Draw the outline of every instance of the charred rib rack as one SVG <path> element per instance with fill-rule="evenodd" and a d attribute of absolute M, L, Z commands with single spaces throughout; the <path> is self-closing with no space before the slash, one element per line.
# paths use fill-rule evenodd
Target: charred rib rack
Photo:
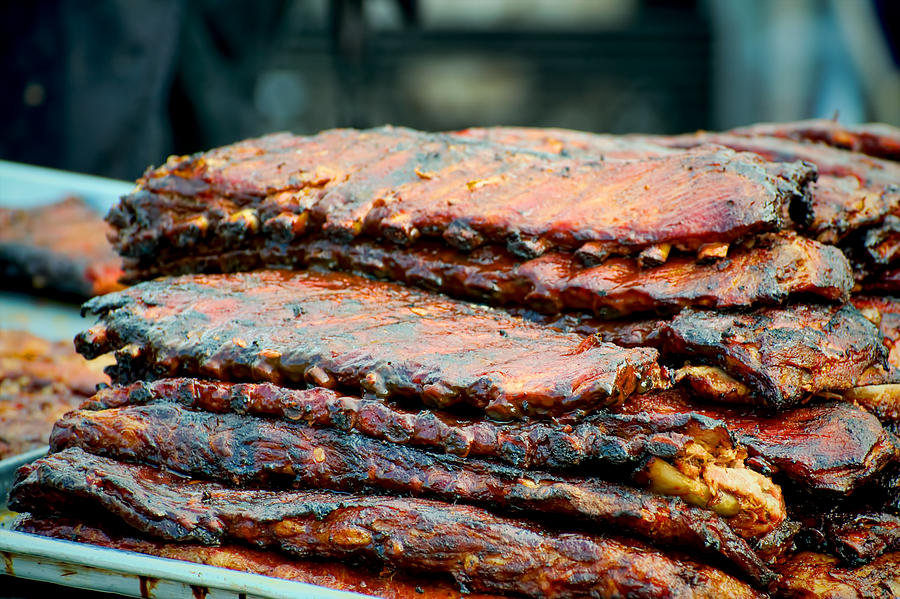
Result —
<path fill-rule="evenodd" d="M 157 276 L 197 272 L 223 272 L 270 267 L 311 267 L 358 273 L 424 287 L 457 297 L 503 306 L 522 306 L 547 313 L 575 310 L 609 316 L 650 311 L 672 311 L 687 306 L 734 308 L 779 304 L 791 296 L 817 296 L 828 301 L 846 301 L 854 282 L 850 265 L 839 250 L 789 232 L 755 238 L 752 247 L 738 245 L 717 261 L 698 262 L 695 257 L 672 256 L 662 265 L 644 268 L 636 258 L 609 258 L 587 268 L 582 262 L 594 259 L 577 254 L 552 252 L 524 262 L 502 248 L 486 246 L 466 254 L 436 243 L 419 244 L 406 248 L 364 240 L 346 244 L 320 239 L 299 240 L 288 246 L 273 246 L 257 251 L 242 251 L 210 256 L 173 256 L 171 263 L 159 258 L 145 263 L 129 263 L 127 271 L 131 280 L 146 280 Z"/>
<path fill-rule="evenodd" d="M 655 349 L 625 349 L 573 334 L 557 333 L 497 311 L 389 284 L 346 275 L 275 271 L 228 275 L 192 276 L 152 281 L 87 302 L 85 309 L 100 314 L 102 323 L 75 339 L 78 350 L 89 357 L 117 349 L 113 379 L 120 383 L 166 376 L 199 376 L 223 380 L 285 383 L 296 386 L 308 382 L 321 386 L 370 391 L 381 397 L 408 396 L 436 407 L 466 402 L 501 420 L 528 415 L 555 415 L 617 402 L 640 388 L 652 388 L 661 384 Z"/>
<path fill-rule="evenodd" d="M 675 374 L 684 384 L 713 399 L 760 404 L 780 409 L 796 405 L 813 394 L 824 391 L 840 391 L 852 388 L 870 366 L 883 363 L 886 353 L 877 328 L 851 305 L 835 306 L 797 305 L 789 308 L 767 308 L 748 313 L 707 312 L 687 309 L 663 324 L 660 335 L 662 351 L 670 360 L 674 356 L 685 356 L 691 364 L 711 364 L 718 369 L 697 369 L 689 367 Z M 720 369 L 737 380 L 724 387 L 715 378 L 719 376 Z"/>
<path fill-rule="evenodd" d="M 900 128 L 880 123 L 869 123 L 858 125 L 843 125 L 834 120 L 814 119 L 784 123 L 764 123 L 733 129 L 731 133 L 749 137 L 766 136 L 806 141 L 820 142 L 839 148 L 896 161 L 900 160 Z"/>
<path fill-rule="evenodd" d="M 122 288 L 118 281 L 122 274 L 121 261 L 106 240 L 109 227 L 98 214 L 77 197 L 70 197 L 56 203 L 33 209 L 0 209 L 0 274 L 4 275 L 4 288 L 18 287 L 81 299 L 110 292 Z"/>
<path fill-rule="evenodd" d="M 712 455 L 734 451 L 728 432 L 721 423 L 689 411 L 682 413 L 617 414 L 598 412 L 578 422 L 564 424 L 542 421 L 523 423 L 499 423 L 489 420 L 464 419 L 445 413 L 427 410 L 410 411 L 380 399 L 348 397 L 321 387 L 303 390 L 288 389 L 270 384 L 238 384 L 192 379 L 164 379 L 102 389 L 81 407 L 95 410 L 153 403 L 177 403 L 192 409 L 216 413 L 233 413 L 276 418 L 309 426 L 359 433 L 393 443 L 425 447 L 460 456 L 480 456 L 498 459 L 515 467 L 561 469 L 580 467 L 584 473 L 589 469 L 626 465 L 637 467 L 651 457 L 677 460 L 700 454 Z"/>
<path fill-rule="evenodd" d="M 422 495 L 533 514 L 561 514 L 595 524 L 624 528 L 636 534 L 670 544 L 679 543 L 718 551 L 757 576 L 759 563 L 732 529 L 750 537 L 766 534 L 784 519 L 784 507 L 779 488 L 766 478 L 746 470 L 738 460 L 721 463 L 699 457 L 684 464 L 695 468 L 692 476 L 677 477 L 691 489 L 679 491 L 685 499 L 703 505 L 702 509 L 639 489 L 600 480 L 559 476 L 498 465 L 487 461 L 425 452 L 417 449 L 339 432 L 228 414 L 218 415 L 190 411 L 175 405 L 147 405 L 106 410 L 71 412 L 58 422 L 50 439 L 55 450 L 73 447 L 119 459 L 154 464 L 188 474 L 234 484 L 265 484 L 276 487 L 297 486 L 344 491 L 368 491 Z M 658 472 L 649 472 L 650 483 L 666 484 L 674 475 L 674 467 L 660 464 Z M 727 521 L 718 518 L 713 512 L 723 514 Z"/>
<path fill-rule="evenodd" d="M 444 581 L 434 573 L 423 576 L 409 576 L 394 571 L 380 572 L 367 568 L 362 564 L 349 565 L 335 561 L 324 561 L 292 557 L 275 551 L 255 549 L 245 545 L 232 544 L 213 546 L 190 543 L 174 543 L 140 537 L 133 528 L 107 522 L 103 524 L 87 524 L 79 520 L 49 517 L 40 518 L 24 517 L 15 523 L 15 530 L 22 532 L 166 558 L 198 563 L 269 576 L 389 599 L 500 599 L 499 595 L 461 592 L 449 576 Z"/>
<path fill-rule="evenodd" d="M 260 547 L 275 547 L 302 557 L 313 555 L 328 559 L 363 557 L 411 571 L 450 573 L 460 583 L 473 590 L 553 597 L 624 593 L 637 597 L 759 597 L 757 593 L 739 581 L 713 568 L 667 555 L 631 541 L 574 533 L 553 533 L 526 522 L 497 517 L 481 509 L 420 499 L 359 496 L 297 491 L 279 493 L 231 489 L 212 483 L 192 481 L 145 466 L 130 466 L 72 450 L 43 459 L 22 469 L 11 497 L 13 509 L 47 513 L 74 500 L 109 512 L 141 531 L 163 539 L 210 544 L 242 540 Z"/>
<path fill-rule="evenodd" d="M 446 135 L 425 134 L 403 129 L 384 128 L 365 131 L 333 130 L 308 138 L 280 134 L 242 142 L 198 155 L 171 159 L 165 166 L 148 172 L 139 182 L 139 188 L 110 213 L 109 220 L 117 232 L 116 247 L 122 255 L 133 258 L 154 255 L 169 246 L 210 254 L 239 248 L 261 235 L 289 243 L 306 232 L 321 231 L 343 242 L 361 235 L 386 238 L 405 245 L 420 237 L 436 237 L 467 251 L 485 243 L 506 244 L 515 253 L 529 259 L 553 248 L 575 250 L 587 241 L 599 244 L 610 252 L 632 254 L 657 244 L 670 244 L 689 250 L 710 242 L 727 242 L 758 233 L 782 229 L 791 199 L 803 199 L 814 170 L 803 164 L 773 166 L 753 156 L 722 149 L 703 149 L 610 164 L 599 161 L 570 159 Z"/>

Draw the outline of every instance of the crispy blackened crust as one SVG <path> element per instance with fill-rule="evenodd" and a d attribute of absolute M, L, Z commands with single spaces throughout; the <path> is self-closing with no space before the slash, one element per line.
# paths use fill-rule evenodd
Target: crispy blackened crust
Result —
<path fill-rule="evenodd" d="M 605 527 L 623 530 L 670 545 L 686 545 L 721 553 L 755 578 L 765 578 L 768 572 L 747 544 L 720 518 L 709 510 L 694 508 L 678 500 L 620 484 L 591 479 L 557 476 L 535 471 L 527 471 L 472 458 L 462 459 L 340 432 L 229 414 L 214 415 L 166 404 L 70 413 L 58 422 L 50 439 L 55 450 L 73 447 L 116 458 L 158 465 L 194 476 L 240 484 L 290 485 L 344 491 L 366 491 L 419 495 L 521 512 L 539 518 L 548 514 L 560 514 Z"/>
<path fill-rule="evenodd" d="M 488 599 L 499 596 L 493 595 L 461 593 L 458 585 L 433 573 L 425 577 L 410 576 L 393 571 L 378 572 L 361 564 L 351 566 L 340 562 L 297 558 L 276 551 L 256 549 L 248 546 L 233 544 L 218 546 L 160 541 L 137 536 L 134 530 L 108 521 L 101 525 L 85 523 L 73 514 L 71 518 L 22 516 L 15 524 L 15 530 L 22 532 L 166 558 L 198 563 L 258 574 L 389 599 Z"/>
<path fill-rule="evenodd" d="M 380 399 L 343 396 L 331 390 L 319 387 L 303 390 L 293 390 L 269 384 L 230 383 L 192 379 L 163 379 L 151 382 L 141 381 L 128 386 L 112 386 L 100 390 L 81 407 L 94 410 L 155 403 L 178 403 L 187 407 L 215 413 L 233 413 L 272 417 L 309 426 L 355 432 L 394 443 L 429 448 L 460 456 L 480 456 L 498 459 L 515 467 L 561 469 L 578 467 L 589 469 L 625 465 L 638 466 L 652 456 L 668 459 L 682 457 L 692 444 L 699 443 L 712 453 L 733 447 L 723 424 L 694 413 L 618 414 L 599 411 L 578 422 L 567 424 L 545 421 L 521 423 L 500 423 L 486 419 L 463 419 L 445 412 L 426 410 L 408 410 Z"/>
<path fill-rule="evenodd" d="M 109 221 L 117 231 L 116 246 L 122 255 L 135 258 L 156 254 L 166 247 L 192 248 L 208 245 L 211 254 L 238 249 L 258 236 L 275 236 L 288 243 L 307 232 L 321 231 L 342 242 L 359 236 L 386 237 L 405 245 L 420 237 L 440 238 L 457 247 L 469 250 L 486 242 L 504 244 L 523 257 L 532 257 L 552 248 L 574 250 L 586 242 L 597 242 L 613 252 L 631 254 L 653 244 L 670 243 L 691 250 L 711 241 L 731 241 L 757 233 L 782 229 L 786 207 L 794 197 L 803 197 L 814 170 L 804 165 L 775 167 L 753 156 L 719 148 L 707 148 L 609 164 L 598 160 L 578 160 L 445 135 L 427 134 L 399 128 L 383 128 L 364 131 L 334 130 L 306 138 L 280 134 L 242 142 L 189 157 L 173 158 L 164 166 L 147 172 L 135 190 L 110 212 Z"/>
<path fill-rule="evenodd" d="M 84 309 L 100 314 L 102 324 L 76 337 L 76 348 L 88 357 L 119 349 L 113 379 L 120 383 L 166 376 L 200 376 L 220 380 L 268 382 L 302 387 L 306 382 L 356 391 L 365 389 L 383 397 L 406 396 L 436 407 L 467 402 L 498 419 L 561 414 L 617 402 L 639 388 L 656 387 L 661 383 L 655 350 L 622 348 L 577 335 L 551 331 L 496 310 L 390 284 L 347 275 L 276 271 L 227 275 L 190 276 L 152 281 L 87 302 Z"/>
<path fill-rule="evenodd" d="M 758 597 L 757 593 L 734 578 L 706 566 L 668 556 L 630 541 L 572 533 L 551 533 L 529 523 L 497 517 L 481 509 L 419 499 L 378 497 L 295 491 L 278 493 L 224 488 L 214 483 L 195 482 L 143 466 L 130 466 L 72 450 L 43 459 L 20 470 L 11 498 L 14 509 L 43 513 L 56 509 L 71 510 L 79 504 L 99 505 L 137 529 L 159 538 L 210 544 L 241 540 L 263 548 L 274 547 L 301 557 L 314 556 L 329 559 L 363 557 L 411 571 L 451 573 L 459 583 L 475 590 L 520 593 L 528 596 L 679 597 Z"/>

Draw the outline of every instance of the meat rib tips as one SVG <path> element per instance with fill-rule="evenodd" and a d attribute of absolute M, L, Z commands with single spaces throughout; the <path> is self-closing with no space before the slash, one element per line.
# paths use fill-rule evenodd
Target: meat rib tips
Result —
<path fill-rule="evenodd" d="M 631 397 L 615 411 L 622 414 L 644 414 L 654 420 L 657 414 L 697 413 L 723 425 L 747 451 L 752 462 L 761 457 L 766 468 L 790 479 L 808 490 L 848 494 L 874 478 L 898 456 L 883 426 L 872 414 L 849 402 L 832 402 L 798 407 L 774 414 L 761 414 L 750 408 L 738 408 L 699 403 L 682 390 L 672 390 Z"/>
<path fill-rule="evenodd" d="M 221 380 L 267 382 L 297 386 L 306 384 L 368 391 L 383 397 L 411 397 L 436 408 L 465 402 L 500 420 L 532 415 L 556 415 L 615 403 L 639 389 L 657 388 L 661 383 L 655 350 L 622 348 L 574 334 L 558 333 L 486 307 L 446 299 L 400 286 L 346 275 L 279 271 L 264 271 L 229 275 L 190 276 L 149 282 L 87 302 L 84 309 L 100 314 L 101 324 L 76 337 L 77 350 L 89 357 L 116 350 L 115 382 L 123 383 L 169 376 L 198 376 Z"/>
<path fill-rule="evenodd" d="M 233 413 L 275 418 L 314 427 L 360 433 L 392 443 L 424 447 L 463 457 L 476 456 L 498 459 L 513 466 L 527 468 L 569 469 L 579 467 L 581 472 L 588 473 L 590 469 L 625 465 L 638 468 L 650 457 L 679 460 L 700 453 L 711 455 L 736 451 L 722 423 L 688 411 L 681 413 L 621 414 L 598 412 L 572 424 L 541 421 L 522 423 L 500 423 L 485 419 L 463 419 L 444 412 L 425 410 L 405 410 L 392 403 L 370 397 L 362 398 L 343 396 L 331 390 L 320 387 L 302 390 L 287 389 L 270 384 L 230 383 L 192 379 L 163 379 L 101 389 L 81 407 L 96 410 L 154 403 L 178 403 L 188 408 L 215 413 Z"/>
<path fill-rule="evenodd" d="M 779 488 L 758 474 L 748 481 L 748 493 L 738 496 L 725 490 L 706 486 L 701 476 L 720 475 L 728 479 L 750 471 L 710 462 L 693 481 L 707 490 L 707 505 L 699 509 L 679 500 L 613 482 L 528 471 L 472 458 L 462 459 L 336 431 L 235 415 L 193 412 L 176 405 L 148 405 L 98 411 L 75 411 L 58 421 L 50 440 L 55 451 L 73 447 L 112 458 L 153 464 L 190 475 L 238 485 L 263 484 L 278 488 L 293 486 L 341 491 L 410 494 L 519 512 L 537 517 L 555 514 L 574 518 L 582 523 L 622 530 L 669 545 L 687 545 L 724 556 L 757 580 L 767 575 L 761 562 L 735 530 L 746 536 L 764 535 L 784 519 L 784 506 Z M 715 510 L 726 511 L 728 517 L 717 517 Z"/>
<path fill-rule="evenodd" d="M 778 304 L 793 296 L 817 296 L 828 301 L 846 301 L 854 284 L 851 266 L 839 249 L 787 232 L 757 237 L 753 243 L 732 248 L 724 259 L 713 262 L 698 262 L 695 257 L 671 256 L 662 266 L 642 267 L 636 258 L 609 258 L 594 266 L 585 266 L 578 253 L 551 252 L 524 262 L 500 247 L 485 246 L 467 254 L 435 243 L 414 245 L 406 249 L 366 240 L 345 244 L 322 239 L 299 240 L 289 246 L 271 245 L 256 251 L 242 251 L 216 255 L 174 256 L 128 264 L 129 278 L 143 281 L 157 276 L 197 272 L 224 272 L 269 267 L 315 268 L 350 272 L 416 285 L 456 297 L 502 306 L 521 306 L 549 314 L 574 309 L 608 317 L 638 312 L 673 311 L 683 307 L 739 308 Z"/>
<path fill-rule="evenodd" d="M 721 571 L 629 541 L 603 536 L 548 531 L 528 522 L 502 518 L 478 508 L 410 498 L 398 499 L 301 491 L 279 492 L 231 489 L 212 483 L 194 481 L 146 466 L 132 466 L 70 450 L 40 460 L 21 469 L 11 497 L 13 509 L 46 513 L 66 504 L 71 507 L 73 499 L 112 514 L 145 533 L 161 539 L 209 544 L 240 541 L 262 548 L 276 548 L 303 558 L 312 555 L 327 559 L 365 558 L 410 571 L 450 573 L 461 585 L 477 591 L 517 593 L 534 597 L 602 596 L 663 597 L 761 597 L 755 590 Z"/>
<path fill-rule="evenodd" d="M 485 243 L 506 244 L 513 252 L 529 259 L 553 248 L 574 250 L 586 242 L 596 242 L 612 252 L 631 254 L 661 242 L 692 250 L 708 242 L 727 242 L 758 233 L 782 229 L 786 207 L 794 197 L 803 197 L 814 170 L 803 165 L 774 167 L 754 156 L 721 149 L 701 149 L 610 164 L 593 160 L 577 160 L 446 135 L 422 133 L 400 128 L 383 128 L 364 131 L 334 130 L 306 138 L 280 134 L 242 142 L 190 157 L 172 158 L 165 166 L 150 171 L 139 181 L 138 189 L 111 211 L 109 221 L 117 231 L 115 245 L 122 255 L 134 258 L 156 254 L 168 245 L 183 248 L 206 247 L 210 254 L 236 248 L 258 236 L 274 236 L 288 243 L 307 233 L 321 231 L 342 242 L 360 236 L 385 237 L 403 245 L 420 238 L 438 238 L 467 251 Z"/>
<path fill-rule="evenodd" d="M 660 333 L 662 352 L 670 360 L 677 356 L 685 356 L 691 364 L 709 364 L 719 367 L 745 387 L 722 393 L 721 387 L 709 381 L 710 371 L 688 369 L 676 374 L 676 378 L 712 399 L 751 403 L 782 409 L 799 404 L 814 394 L 825 391 L 840 391 L 852 388 L 870 366 L 883 363 L 887 355 L 877 328 L 852 305 L 826 306 L 801 304 L 786 308 L 767 308 L 748 313 L 726 313 L 686 309 L 671 320 L 663 323 Z"/>

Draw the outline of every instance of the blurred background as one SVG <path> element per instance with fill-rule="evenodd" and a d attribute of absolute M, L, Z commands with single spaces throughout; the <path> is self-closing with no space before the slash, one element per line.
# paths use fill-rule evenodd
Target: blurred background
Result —
<path fill-rule="evenodd" d="M 674 133 L 702 128 L 721 129 L 752 122 L 838 116 L 842 122 L 881 121 L 900 125 L 900 2 L 893 0 L 424 0 L 99 0 L 3 1 L 0 17 L 2 130 L 0 158 L 131 180 L 170 154 L 190 153 L 276 130 L 310 133 L 337 126 L 364 127 L 390 123 L 434 131 L 497 124 L 566 127 L 592 131 Z"/>

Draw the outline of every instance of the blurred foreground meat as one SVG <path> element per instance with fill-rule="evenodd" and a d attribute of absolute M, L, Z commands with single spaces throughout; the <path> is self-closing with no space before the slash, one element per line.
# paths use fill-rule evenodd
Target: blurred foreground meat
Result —
<path fill-rule="evenodd" d="M 262 550 L 235 544 L 213 546 L 190 543 L 174 543 L 139 537 L 134 529 L 107 521 L 102 525 L 91 525 L 75 519 L 22 517 L 15 524 L 15 530 L 22 532 L 166 558 L 198 563 L 269 576 L 389 599 L 487 599 L 500 596 L 477 593 L 462 593 L 452 579 L 443 580 L 433 572 L 421 577 L 404 575 L 394 571 L 379 572 L 360 564 L 349 565 L 335 561 L 325 561 L 292 557 L 273 550 Z"/>
<path fill-rule="evenodd" d="M 459 298 L 480 301 L 497 306 L 522 306 L 546 313 L 577 310 L 608 316 L 653 311 L 672 311 L 687 306 L 731 308 L 778 304 L 790 297 L 816 296 L 828 301 L 846 301 L 854 282 L 850 265 L 840 250 L 789 232 L 756 237 L 753 242 L 731 248 L 721 260 L 698 262 L 694 256 L 670 255 L 662 265 L 645 266 L 636 258 L 602 258 L 595 254 L 550 252 L 525 262 L 502 248 L 487 245 L 467 254 L 438 243 L 419 243 L 407 248 L 364 240 L 345 244 L 312 237 L 296 241 L 289 246 L 276 245 L 260 250 L 233 251 L 221 254 L 179 256 L 176 262 L 153 260 L 145 264 L 126 261 L 127 278 L 135 281 L 188 273 L 245 271 L 260 268 L 319 268 L 367 275 L 423 287 Z"/>
<path fill-rule="evenodd" d="M 3 289 L 19 288 L 55 294 L 68 298 L 84 299 L 123 288 L 118 282 L 122 274 L 121 260 L 105 238 L 111 229 L 98 213 L 77 197 L 71 197 L 59 202 L 28 210 L 0 208 L 0 273 L 4 278 Z"/>
<path fill-rule="evenodd" d="M 70 342 L 53 343 L 23 331 L 0 330 L 0 460 L 47 444 L 54 422 L 65 413 L 75 408 L 95 391 L 97 384 L 108 380 L 101 370 L 108 362 L 104 360 L 88 363 L 75 353 Z"/>
<path fill-rule="evenodd" d="M 651 485 L 683 497 L 684 501 L 601 479 L 565 476 L 523 470 L 472 458 L 462 459 L 338 432 L 228 414 L 218 415 L 189 411 L 173 405 L 153 405 L 70 413 L 58 422 L 50 442 L 55 451 L 72 447 L 118 459 L 149 463 L 195 476 L 241 485 L 265 484 L 279 488 L 294 486 L 342 491 L 411 494 L 519 512 L 537 518 L 555 513 L 589 525 L 624 530 L 669 545 L 689 546 L 722 554 L 756 579 L 765 578 L 765 568 L 746 543 L 731 530 L 747 536 L 763 536 L 785 519 L 780 489 L 764 477 L 747 469 L 731 455 L 700 457 L 682 464 L 689 477 L 661 459 L 651 460 L 646 473 Z"/>
<path fill-rule="evenodd" d="M 306 383 L 358 391 L 364 389 L 383 397 L 408 397 L 438 408 L 465 402 L 498 419 L 522 418 L 526 415 L 555 415 L 615 403 L 639 389 L 652 389 L 661 384 L 655 349 L 625 349 L 574 334 L 558 333 L 491 309 L 398 286 L 347 275 L 278 271 L 225 275 L 191 276 L 149 282 L 87 302 L 84 309 L 101 315 L 101 323 L 76 339 L 77 350 L 90 358 L 116 349 L 117 366 L 111 371 L 117 383 L 171 376 L 201 376 L 221 380 L 265 382 L 302 386 Z"/>
<path fill-rule="evenodd" d="M 818 142 L 851 151 L 896 161 L 900 160 L 900 128 L 881 123 L 869 123 L 857 125 L 843 125 L 834 120 L 814 119 L 783 123 L 762 123 L 734 129 L 730 133 L 745 136 L 766 136 Z"/>
<path fill-rule="evenodd" d="M 212 483 L 194 481 L 145 466 L 131 466 L 71 450 L 42 459 L 21 469 L 10 499 L 13 509 L 43 514 L 77 503 L 115 515 L 140 531 L 161 539 L 209 544 L 244 541 L 262 548 L 275 548 L 303 557 L 314 555 L 328 559 L 367 558 L 409 571 L 450 573 L 460 584 L 477 591 L 517 593 L 534 597 L 595 596 L 667 597 L 760 597 L 756 591 L 721 571 L 626 540 L 588 534 L 551 532 L 531 523 L 498 517 L 481 509 L 419 499 L 378 497 L 297 491 L 277 492 L 231 489 Z"/>
<path fill-rule="evenodd" d="M 528 259 L 554 248 L 575 250 L 588 241 L 607 252 L 631 254 L 661 243 L 692 251 L 709 242 L 730 242 L 753 234 L 782 229 L 793 202 L 802 221 L 807 184 L 815 172 L 804 164 L 774 166 L 753 156 L 724 149 L 700 149 L 612 164 L 594 160 L 577 160 L 445 135 L 427 134 L 400 128 L 364 130 L 331 130 L 309 138 L 280 134 L 242 142 L 189 157 L 173 158 L 164 166 L 146 173 L 137 189 L 112 210 L 108 218 L 116 231 L 115 246 L 123 256 L 167 261 L 187 251 L 206 254 L 258 247 L 267 240 L 288 244 L 308 232 L 324 231 L 332 240 L 347 241 L 359 236 L 384 237 L 405 245 L 420 238 L 438 238 L 467 251 L 486 243 L 506 244 L 513 253 Z"/>

